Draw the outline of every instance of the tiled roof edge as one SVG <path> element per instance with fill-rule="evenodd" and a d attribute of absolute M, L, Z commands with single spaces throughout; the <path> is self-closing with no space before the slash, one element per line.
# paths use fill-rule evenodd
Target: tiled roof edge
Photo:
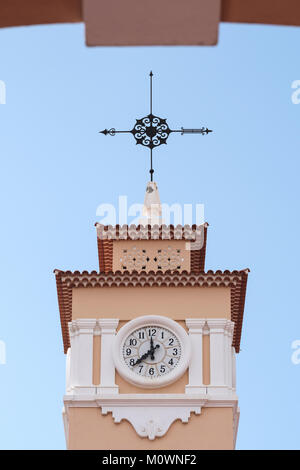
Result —
<path fill-rule="evenodd" d="M 105 226 L 97 222 L 95 224 L 97 231 L 97 237 L 103 239 L 122 240 L 126 239 L 139 240 L 177 239 L 195 240 L 197 232 L 204 229 L 206 230 L 209 224 L 205 222 L 204 224 L 198 225 L 195 224 L 191 225 L 164 225 L 166 224 L 158 225 L 127 225 L 118 225 L 114 226 L 110 225 Z"/>

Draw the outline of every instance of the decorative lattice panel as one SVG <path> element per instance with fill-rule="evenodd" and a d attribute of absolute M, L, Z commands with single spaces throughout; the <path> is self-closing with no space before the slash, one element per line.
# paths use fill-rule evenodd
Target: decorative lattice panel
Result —
<path fill-rule="evenodd" d="M 121 266 L 123 270 L 131 271 L 135 270 L 139 271 L 143 270 L 147 270 L 147 265 L 151 259 L 147 254 L 147 249 L 140 249 L 134 246 L 129 249 L 123 249 L 122 254 L 120 260 Z"/>
<path fill-rule="evenodd" d="M 157 263 L 157 269 L 165 271 L 166 270 L 181 270 L 182 266 L 182 262 L 185 260 L 182 254 L 181 249 L 175 249 L 169 246 L 165 249 L 161 249 L 157 250 L 157 255 L 154 259 L 154 262 Z"/>
<path fill-rule="evenodd" d="M 160 270 L 165 271 L 170 270 L 174 271 L 177 270 L 179 271 L 183 269 L 183 262 L 184 264 L 186 254 L 181 249 L 170 246 L 155 250 L 141 249 L 135 245 L 130 248 L 123 249 L 119 260 L 122 270 L 131 271 L 135 270 L 138 271 Z"/>

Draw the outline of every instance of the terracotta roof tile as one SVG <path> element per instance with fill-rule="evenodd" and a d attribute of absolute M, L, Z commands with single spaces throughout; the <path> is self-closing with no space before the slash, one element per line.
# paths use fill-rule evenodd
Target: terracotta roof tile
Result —
<path fill-rule="evenodd" d="M 176 239 L 195 240 L 197 233 L 202 232 L 203 228 L 208 228 L 208 223 L 201 225 L 176 225 L 178 226 L 170 225 L 133 225 L 118 225 L 114 226 L 110 225 L 106 226 L 98 223 L 95 223 L 97 234 L 100 239 L 118 239 L 122 240 L 126 239 L 139 240 L 145 240 L 149 239 L 153 240 L 164 239 Z"/>

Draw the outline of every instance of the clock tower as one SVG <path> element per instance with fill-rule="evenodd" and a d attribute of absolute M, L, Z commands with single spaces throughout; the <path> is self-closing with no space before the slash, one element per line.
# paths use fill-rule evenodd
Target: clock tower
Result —
<path fill-rule="evenodd" d="M 150 181 L 147 186 L 142 220 L 139 226 L 106 226 L 96 223 L 99 272 L 55 271 L 64 349 L 66 356 L 66 386 L 63 415 L 67 449 L 234 449 L 238 429 L 239 411 L 236 387 L 235 357 L 239 353 L 248 270 L 234 271 L 205 271 L 205 260 L 208 225 L 178 226 L 162 224 L 160 203 L 156 182 Z"/>

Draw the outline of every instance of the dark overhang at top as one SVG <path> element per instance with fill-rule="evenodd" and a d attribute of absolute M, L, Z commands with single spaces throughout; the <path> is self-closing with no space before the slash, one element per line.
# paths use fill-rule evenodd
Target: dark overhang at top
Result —
<path fill-rule="evenodd" d="M 107 2 L 99 0 L 2 0 L 0 7 L 0 27 L 20 26 L 42 24 L 84 22 L 86 26 L 86 39 L 87 45 L 152 45 L 160 44 L 181 45 L 189 44 L 202 45 L 216 44 L 218 40 L 218 27 L 220 22 L 249 23 L 300 26 L 300 0 L 191 0 L 187 3 L 180 0 L 168 0 L 160 3 L 160 9 L 148 9 L 145 16 L 145 5 L 138 0 L 127 2 L 123 0 L 111 0 Z"/>

